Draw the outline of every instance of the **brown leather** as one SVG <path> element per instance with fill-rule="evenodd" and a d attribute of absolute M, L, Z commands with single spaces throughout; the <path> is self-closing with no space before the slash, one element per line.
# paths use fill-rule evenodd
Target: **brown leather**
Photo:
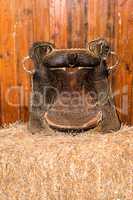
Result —
<path fill-rule="evenodd" d="M 30 119 L 29 123 L 31 128 L 37 127 L 40 128 L 45 126 L 46 121 L 50 127 L 55 128 L 59 130 L 77 130 L 75 131 L 85 130 L 96 127 L 97 127 L 101 121 L 101 130 L 116 130 L 120 128 L 120 124 L 109 89 L 108 82 L 108 68 L 106 62 L 106 57 L 110 50 L 110 46 L 108 44 L 105 40 L 97 40 L 96 42 L 92 42 L 88 45 L 88 49 L 54 49 L 53 45 L 49 43 L 42 42 L 33 44 L 33 46 L 30 50 L 30 56 L 34 62 L 35 66 L 35 72 L 33 76 L 33 93 L 39 92 L 43 96 L 45 100 L 42 104 L 38 104 L 39 98 L 35 94 L 31 103 Z M 101 97 L 101 93 L 104 93 L 104 97 L 106 101 L 105 100 L 104 105 Z"/>
<path fill-rule="evenodd" d="M 69 72 L 61 70 L 57 70 L 53 71 L 56 82 L 56 85 L 54 82 L 50 84 L 57 88 L 56 89 L 60 92 L 59 93 L 55 99 L 49 110 L 45 113 L 45 118 L 49 125 L 52 127 L 64 130 L 69 129 L 88 129 L 97 126 L 100 119 L 100 110 L 96 104 L 97 100 L 95 95 L 95 99 L 89 94 L 93 92 L 96 94 L 96 92 L 91 79 L 91 74 L 92 74 L 91 70 L 82 69 L 75 71 L 74 71 L 69 71 Z M 88 79 L 90 76 L 90 80 Z M 48 95 L 48 90 L 47 93 Z"/>

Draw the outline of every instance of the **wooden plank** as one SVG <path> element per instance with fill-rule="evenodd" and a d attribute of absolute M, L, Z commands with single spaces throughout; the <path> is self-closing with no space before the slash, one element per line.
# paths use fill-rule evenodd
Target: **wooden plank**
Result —
<path fill-rule="evenodd" d="M 97 21 L 97 2 L 99 1 L 95 0 L 88 0 L 88 5 L 89 9 L 88 14 L 88 25 L 89 23 L 88 30 L 88 41 L 94 40 L 94 39 L 98 37 L 97 34 L 97 28 L 98 30 Z"/>
<path fill-rule="evenodd" d="M 128 30 L 127 32 L 128 36 L 128 40 L 127 44 L 128 54 L 126 56 L 127 62 L 129 59 L 129 63 L 130 64 L 126 65 L 127 77 L 126 82 L 127 80 L 128 88 L 128 115 L 127 122 L 128 120 L 129 124 L 133 124 L 133 58 L 132 54 L 133 50 L 133 1 L 131 0 L 130 0 L 126 3 L 128 3 L 128 28 L 127 26 Z"/>
<path fill-rule="evenodd" d="M 2 37 L 1 22 L 1 18 L 0 19 L 0 127 L 2 124 L 2 113 L 3 115 L 2 110 L 2 105 L 3 107 L 2 100 L 3 102 L 2 95 L 2 73 L 3 75 L 2 67 L 3 69 L 2 64 L 3 66 L 2 59 L 3 59 L 2 48 L 1 41 L 2 43 Z M 1 17 L 1 15 L 0 16 Z"/>
<path fill-rule="evenodd" d="M 57 23 L 59 27 L 60 27 L 59 32 L 60 37 L 59 38 L 57 46 L 60 48 L 67 48 L 67 11 L 66 4 L 66 0 L 60 0 L 60 15 L 59 24 L 58 24 L 58 20 L 59 19 L 55 19 L 57 20 L 56 24 Z M 58 8 L 57 6 L 57 10 L 56 12 L 55 10 L 55 15 L 57 11 L 58 12 Z"/>
<path fill-rule="evenodd" d="M 68 48 L 72 48 L 72 1 L 71 0 L 67 0 L 67 34 L 68 32 L 67 37 L 67 46 Z"/>
<path fill-rule="evenodd" d="M 50 20 L 50 40 L 54 45 L 55 43 L 55 0 L 49 0 L 49 6 Z"/>
<path fill-rule="evenodd" d="M 50 39 L 50 28 L 49 11 L 49 2 L 48 0 L 42 1 L 44 0 L 34 0 L 33 5 L 33 16 L 34 22 L 33 20 L 34 28 L 34 32 L 35 36 L 34 40 L 37 41 L 44 41 L 48 42 Z"/>
<path fill-rule="evenodd" d="M 28 55 L 29 47 L 32 45 L 34 36 L 33 33 L 33 5 L 34 5 L 32 1 L 23 0 L 23 2 L 20 0 L 15 0 L 15 6 L 16 26 L 15 24 L 16 30 L 16 47 L 17 61 L 17 65 L 18 75 L 17 73 L 18 81 L 18 85 L 23 93 L 22 95 L 21 93 L 21 98 L 20 115 L 20 119 L 23 121 L 27 121 L 28 117 L 29 102 L 30 88 L 30 78 L 27 73 L 23 70 L 22 65 L 22 61 L 24 57 Z"/>
<path fill-rule="evenodd" d="M 129 106 L 130 102 L 129 98 L 131 90 L 131 86 L 130 88 L 131 82 L 130 77 L 128 72 L 126 68 L 126 66 L 127 66 L 131 65 L 129 64 L 130 60 L 129 55 L 130 54 L 128 50 L 131 47 L 127 45 L 129 41 L 128 36 L 128 31 L 130 28 L 128 25 L 128 3 L 124 4 L 119 1 L 118 2 L 118 12 L 119 22 L 118 26 L 119 26 L 118 45 L 118 53 L 119 55 L 121 60 L 119 72 L 119 76 L 117 79 L 118 89 L 120 92 L 119 97 L 120 95 L 120 114 L 121 120 L 128 123 L 129 124 L 131 124 L 131 119 L 128 117 L 132 115 L 132 114 Z M 126 10 L 127 12 L 124 11 Z"/>
<path fill-rule="evenodd" d="M 55 16 L 54 18 L 55 22 L 55 27 L 54 31 L 55 37 L 55 44 L 57 48 L 60 48 L 60 44 L 61 40 L 60 42 L 61 38 L 61 29 L 64 28 L 60 26 L 62 25 L 61 22 L 61 16 L 62 18 L 61 13 L 61 1 L 59 0 L 55 0 L 55 7 L 54 8 L 55 12 L 54 10 Z"/>
<path fill-rule="evenodd" d="M 106 35 L 105 35 L 108 41 L 110 42 L 112 50 L 114 50 L 119 54 L 117 51 L 118 41 L 116 41 L 116 36 L 118 36 L 118 31 L 119 33 L 118 26 L 119 28 L 118 21 L 118 5 L 116 1 L 112 0 L 110 1 L 108 1 L 107 8 L 106 28 Z M 117 68 L 117 70 L 110 75 L 110 79 L 111 85 L 113 92 L 116 106 L 118 113 L 121 119 L 121 100 L 120 95 L 121 93 L 119 85 L 120 75 L 119 70 L 120 72 L 120 64 Z"/>
<path fill-rule="evenodd" d="M 88 0 L 88 42 L 94 39 L 94 33 L 93 35 L 94 25 L 95 20 L 94 17 L 94 1 L 92 0 Z"/>
<path fill-rule="evenodd" d="M 8 0 L 4 1 L 5 0 L 1 0 L 0 15 L 0 30 L 1 34 L 0 41 L 0 48 L 1 60 L 0 64 L 1 84 L 1 108 L 2 106 L 1 113 L 1 119 L 3 124 L 5 123 L 14 122 L 20 119 L 19 112 L 19 107 L 14 105 L 19 104 L 19 97 L 18 90 L 16 90 L 18 78 L 17 80 L 17 64 L 16 51 L 15 30 L 15 18 L 14 13 L 15 1 L 13 0 L 12 1 Z"/>
<path fill-rule="evenodd" d="M 89 7 L 88 0 L 83 0 L 83 47 L 86 47 L 88 42 L 88 24 L 89 26 L 88 19 L 88 11 Z"/>
<path fill-rule="evenodd" d="M 68 0 L 67 3 L 67 8 L 68 24 L 67 28 L 68 32 L 68 39 L 67 37 L 68 43 L 68 48 L 81 48 L 85 47 L 86 44 L 88 40 L 88 1 L 86 0 L 83 1 L 79 0 L 72 1 Z"/>
<path fill-rule="evenodd" d="M 73 0 L 72 11 L 72 22 L 73 20 L 72 27 L 72 47 L 78 48 L 82 48 L 84 46 L 83 42 L 84 43 L 83 35 L 84 31 L 84 25 L 83 27 L 84 20 L 83 22 L 84 17 L 83 19 L 84 14 L 83 13 L 84 9 L 83 5 L 82 0 L 75 0 L 74 2 Z"/>
<path fill-rule="evenodd" d="M 2 82 L 1 84 L 1 77 L 0 79 L 0 126 L 2 126 L 2 104 L 1 106 L 2 100 L 1 87 Z M 1 67 L 1 63 L 0 65 Z"/>

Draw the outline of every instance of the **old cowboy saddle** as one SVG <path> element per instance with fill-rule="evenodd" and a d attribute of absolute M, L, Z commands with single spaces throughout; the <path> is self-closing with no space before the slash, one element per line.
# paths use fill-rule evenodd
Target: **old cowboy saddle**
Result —
<path fill-rule="evenodd" d="M 33 132 L 41 130 L 46 127 L 46 124 L 53 129 L 61 131 L 74 131 L 79 132 L 95 128 L 102 132 L 116 130 L 120 129 L 120 124 L 115 107 L 109 84 L 108 77 L 110 73 L 118 64 L 117 55 L 113 52 L 112 52 L 109 44 L 106 40 L 100 38 L 89 43 L 86 49 L 55 49 L 51 43 L 45 42 L 38 42 L 34 43 L 29 52 L 29 56 L 24 59 L 23 62 L 24 69 L 28 72 L 32 74 L 32 95 L 30 109 L 29 129 Z M 111 67 L 107 67 L 107 60 L 111 55 L 115 56 L 116 64 Z M 26 61 L 30 58 L 34 63 L 34 70 L 30 71 L 26 68 Z"/>

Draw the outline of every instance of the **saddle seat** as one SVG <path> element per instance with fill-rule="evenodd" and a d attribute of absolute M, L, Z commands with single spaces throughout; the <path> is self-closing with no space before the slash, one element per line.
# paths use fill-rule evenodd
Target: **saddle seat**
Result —
<path fill-rule="evenodd" d="M 46 112 L 44 117 L 49 126 L 56 129 L 63 130 L 85 130 L 96 127 L 101 119 L 102 115 L 101 116 L 101 111 L 97 104 L 97 95 L 94 87 L 93 78 L 93 69 L 92 71 L 88 69 L 83 68 L 81 69 L 77 67 L 78 68 L 72 69 L 69 68 L 69 71 L 66 67 L 66 70 L 58 69 L 55 70 L 50 72 L 54 77 L 55 82 L 51 83 L 51 84 L 54 90 L 53 93 L 57 93 L 52 95 L 54 98 L 47 112 Z M 95 95 L 94 97 L 92 96 Z"/>

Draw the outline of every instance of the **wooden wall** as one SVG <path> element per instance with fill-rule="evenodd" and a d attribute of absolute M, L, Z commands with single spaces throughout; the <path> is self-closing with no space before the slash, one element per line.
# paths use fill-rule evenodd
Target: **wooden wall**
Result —
<path fill-rule="evenodd" d="M 28 55 L 28 50 L 33 41 L 43 40 L 53 42 L 58 48 L 85 47 L 86 42 L 98 37 L 104 37 L 111 42 L 112 46 L 117 52 L 121 60 L 118 70 L 112 75 L 112 85 L 115 96 L 116 104 L 118 108 L 119 114 L 122 121 L 129 124 L 133 124 L 133 0 L 0 0 L 0 78 L 0 124 L 12 122 L 17 120 L 21 120 L 23 121 L 28 119 L 28 102 L 30 89 L 29 84 L 29 76 L 23 71 L 21 62 L 24 56 Z M 12 106 L 11 103 L 16 104 L 20 104 L 20 106 Z M 20 96 L 20 89 L 25 93 Z M 10 103 L 6 101 L 10 95 Z"/>

